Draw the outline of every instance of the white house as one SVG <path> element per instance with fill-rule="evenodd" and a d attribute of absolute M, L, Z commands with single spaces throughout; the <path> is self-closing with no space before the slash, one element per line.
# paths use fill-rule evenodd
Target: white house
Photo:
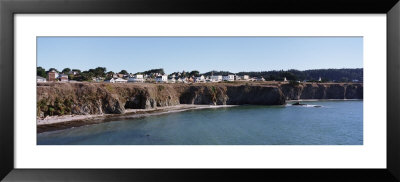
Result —
<path fill-rule="evenodd" d="M 143 75 L 139 74 L 138 74 L 133 77 L 129 78 L 128 82 L 138 82 L 143 83 L 144 82 L 144 78 Z"/>
<path fill-rule="evenodd" d="M 322 81 L 321 77 L 319 77 L 318 82 L 321 82 Z"/>
<path fill-rule="evenodd" d="M 111 80 L 106 80 L 103 82 L 114 83 L 115 83 L 115 79 L 113 78 L 109 79 Z"/>
<path fill-rule="evenodd" d="M 212 83 L 213 82 L 218 82 L 222 81 L 223 78 L 222 75 L 214 75 L 210 77 Z"/>
<path fill-rule="evenodd" d="M 156 80 L 157 83 L 166 83 L 168 80 L 167 75 L 160 75 L 162 76 L 157 76 L 155 80 Z"/>
<path fill-rule="evenodd" d="M 265 80 L 262 76 L 261 78 L 257 78 L 257 81 L 265 81 Z"/>
<path fill-rule="evenodd" d="M 127 83 L 128 80 L 123 79 L 121 78 L 117 78 L 116 80 L 115 78 L 115 83 Z"/>
<path fill-rule="evenodd" d="M 285 76 L 283 81 L 286 82 L 287 82 L 287 80 Z"/>
<path fill-rule="evenodd" d="M 212 82 L 211 78 L 210 77 L 206 77 L 205 80 L 205 82 Z"/>
<path fill-rule="evenodd" d="M 223 79 L 222 77 L 223 81 L 234 81 L 234 75 L 226 75 L 228 76 L 223 76 Z"/>
<path fill-rule="evenodd" d="M 59 76 L 60 81 L 63 82 L 68 82 L 68 76 L 69 75 L 61 74 Z"/>
<path fill-rule="evenodd" d="M 249 75 L 243 75 L 242 79 L 245 80 L 249 80 Z"/>
<path fill-rule="evenodd" d="M 171 78 L 173 79 L 169 79 L 168 82 L 169 83 L 175 83 L 176 82 L 175 78 Z"/>
<path fill-rule="evenodd" d="M 38 76 L 37 77 L 37 82 L 46 82 L 46 78 L 45 78 Z"/>
<path fill-rule="evenodd" d="M 257 81 L 257 78 L 255 77 L 253 77 L 248 80 L 250 81 Z"/>
<path fill-rule="evenodd" d="M 199 76 L 201 77 L 195 77 L 195 82 L 199 83 L 200 82 L 205 82 L 205 79 L 203 75 Z"/>

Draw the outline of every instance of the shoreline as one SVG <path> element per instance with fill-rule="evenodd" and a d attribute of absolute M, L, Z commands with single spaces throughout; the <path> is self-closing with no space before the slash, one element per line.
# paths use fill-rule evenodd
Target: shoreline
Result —
<path fill-rule="evenodd" d="M 150 116 L 161 115 L 171 113 L 182 112 L 192 110 L 204 109 L 234 107 L 239 105 L 202 105 L 182 104 L 177 105 L 160 107 L 148 109 L 126 109 L 126 112 L 123 114 L 109 114 L 87 115 L 71 115 L 55 116 L 51 116 L 41 119 L 36 119 L 37 125 L 37 133 L 40 133 L 50 131 L 59 130 L 87 125 L 107 122 L 114 121 L 120 119 L 132 119 Z"/>

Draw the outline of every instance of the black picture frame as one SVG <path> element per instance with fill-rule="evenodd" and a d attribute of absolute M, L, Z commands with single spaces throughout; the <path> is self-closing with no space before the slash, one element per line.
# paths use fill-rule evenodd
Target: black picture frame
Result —
<path fill-rule="evenodd" d="M 79 0 L 0 0 L 0 120 L 0 179 L 7 181 L 189 181 L 216 181 L 232 179 L 247 181 L 263 181 L 267 180 L 280 181 L 400 181 L 400 115 L 399 108 L 400 100 L 399 96 L 400 60 L 400 3 L 396 0 L 381 1 L 377 0 L 305 0 L 301 1 L 285 0 L 244 1 L 236 0 L 232 1 L 222 0 L 217 1 L 207 0 L 129 0 Z M 14 169 L 14 95 L 14 41 L 14 15 L 19 13 L 101 13 L 201 13 L 237 13 L 241 14 L 256 13 L 379 13 L 387 14 L 387 98 L 382 98 L 387 100 L 387 169 L 381 169 L 56 169 Z"/>

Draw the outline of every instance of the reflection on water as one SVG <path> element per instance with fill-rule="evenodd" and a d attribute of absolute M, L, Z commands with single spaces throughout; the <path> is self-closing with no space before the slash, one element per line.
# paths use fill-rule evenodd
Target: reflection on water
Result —
<path fill-rule="evenodd" d="M 129 120 L 116 121 L 67 129 L 63 130 L 41 133 L 37 137 L 37 143 L 46 145 L 50 144 L 65 145 L 126 145 L 237 145 L 350 145 L 363 145 L 363 101 L 313 101 L 311 102 L 301 102 L 309 104 L 308 106 L 242 106 L 226 108 L 220 108 L 188 111 L 147 117 Z"/>

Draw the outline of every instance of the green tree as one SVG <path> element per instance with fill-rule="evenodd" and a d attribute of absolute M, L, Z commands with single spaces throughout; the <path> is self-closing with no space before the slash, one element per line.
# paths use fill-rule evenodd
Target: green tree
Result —
<path fill-rule="evenodd" d="M 105 78 L 107 80 L 111 79 L 115 73 L 112 71 L 110 71 L 106 73 Z"/>
<path fill-rule="evenodd" d="M 125 75 L 129 73 L 125 70 L 122 70 L 118 73 L 120 74 L 124 74 Z"/>
<path fill-rule="evenodd" d="M 198 77 L 199 75 L 199 71 L 195 70 L 192 71 L 188 74 L 191 76 L 193 76 Z"/>
<path fill-rule="evenodd" d="M 62 73 L 67 74 L 72 70 L 69 68 L 64 68 L 62 71 Z"/>
<path fill-rule="evenodd" d="M 186 71 L 185 73 L 184 69 L 181 73 L 181 77 L 187 77 L 188 75 Z"/>
<path fill-rule="evenodd" d="M 294 73 L 286 71 L 287 72 L 281 72 L 280 74 L 280 78 L 281 76 L 280 80 L 284 80 L 284 76 L 285 78 L 286 76 L 287 80 L 293 80 L 295 81 L 299 79 L 298 78 Z"/>
<path fill-rule="evenodd" d="M 81 73 L 81 70 L 77 69 L 72 69 L 72 71 L 79 73 Z"/>
<path fill-rule="evenodd" d="M 45 69 L 41 67 L 37 67 L 37 76 L 42 76 L 40 77 L 46 78 L 46 73 Z"/>
<path fill-rule="evenodd" d="M 98 67 L 94 69 L 89 69 L 88 72 L 95 77 L 104 77 L 106 74 L 106 68 L 104 67 Z"/>
<path fill-rule="evenodd" d="M 143 74 L 151 75 L 155 75 L 153 74 L 158 73 L 164 75 L 165 73 L 163 69 L 164 68 L 160 68 L 158 69 L 153 69 L 146 71 L 143 72 Z"/>
<path fill-rule="evenodd" d="M 89 71 L 84 71 L 81 73 L 82 79 L 81 77 L 82 81 L 91 81 L 92 79 L 93 76 L 94 78 L 94 73 Z"/>
<path fill-rule="evenodd" d="M 47 71 L 52 71 L 53 70 L 57 72 L 60 72 L 58 70 L 54 68 L 51 68 Z"/>

